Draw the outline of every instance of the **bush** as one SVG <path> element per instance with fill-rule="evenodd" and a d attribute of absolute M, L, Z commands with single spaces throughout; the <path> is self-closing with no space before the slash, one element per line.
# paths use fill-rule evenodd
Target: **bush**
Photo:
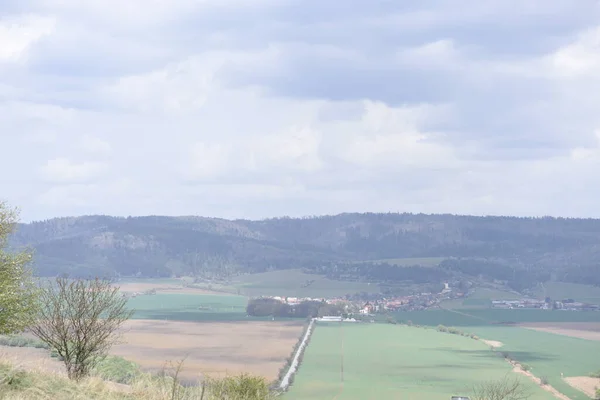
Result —
<path fill-rule="evenodd" d="M 524 371 L 529 371 L 531 369 L 529 365 L 527 364 L 521 364 L 520 367 L 521 370 Z"/>
<path fill-rule="evenodd" d="M 48 349 L 49 347 L 44 343 L 38 340 L 21 336 L 14 336 L 0 336 L 0 345 L 4 346 L 15 347 L 28 347 Z"/>
<path fill-rule="evenodd" d="M 593 378 L 600 378 L 600 370 L 596 371 L 598 372 L 593 373 L 592 372 L 589 376 Z"/>
<path fill-rule="evenodd" d="M 270 394 L 269 386 L 265 379 L 261 377 L 252 376 L 247 374 L 242 374 L 242 375 L 213 380 L 209 379 L 206 384 L 207 387 L 210 394 L 215 397 L 221 399 L 234 399 L 257 400 L 261 400 L 269 398 Z"/>
<path fill-rule="evenodd" d="M 138 365 L 121 357 L 113 356 L 108 356 L 98 362 L 92 372 L 92 375 L 99 377 L 105 380 L 126 384 L 130 384 L 140 375 L 141 371 Z"/>
<path fill-rule="evenodd" d="M 596 394 L 595 395 L 596 399 L 600 399 L 600 388 L 596 390 Z"/>
<path fill-rule="evenodd" d="M 549 384 L 548 378 L 546 376 L 542 376 L 540 379 L 540 383 L 543 387 L 544 386 Z"/>

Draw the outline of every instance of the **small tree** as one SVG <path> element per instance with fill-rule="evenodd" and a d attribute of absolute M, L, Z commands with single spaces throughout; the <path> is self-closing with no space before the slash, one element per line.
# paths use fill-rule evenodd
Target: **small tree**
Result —
<path fill-rule="evenodd" d="M 110 281 L 98 279 L 90 280 L 69 280 L 65 278 L 57 278 L 55 285 L 49 285 L 42 288 L 40 296 L 42 304 L 37 321 L 31 327 L 32 333 L 55 350 L 63 361 L 70 379 L 78 380 L 88 375 L 93 367 L 105 356 L 112 345 L 118 343 L 120 326 L 131 317 L 132 311 L 127 310 L 126 306 L 127 300 L 119 292 L 118 288 L 111 285 Z"/>
<path fill-rule="evenodd" d="M 523 400 L 528 399 L 530 395 L 524 385 L 516 378 L 511 380 L 507 376 L 501 380 L 485 382 L 476 386 L 472 389 L 472 393 L 471 400 Z"/>
<path fill-rule="evenodd" d="M 32 271 L 29 265 L 32 258 L 30 252 L 9 252 L 5 251 L 9 237 L 15 227 L 17 219 L 17 212 L 7 207 L 5 203 L 0 202 L 0 334 L 8 334 L 20 332 L 31 323 L 36 311 L 37 303 L 37 291 L 33 282 Z"/>

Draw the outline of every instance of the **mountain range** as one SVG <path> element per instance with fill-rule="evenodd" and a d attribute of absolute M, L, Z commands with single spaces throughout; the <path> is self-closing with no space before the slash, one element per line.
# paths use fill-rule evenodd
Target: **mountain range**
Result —
<path fill-rule="evenodd" d="M 345 213 L 340 215 L 300 218 L 279 218 L 260 220 L 233 220 L 199 217 L 166 217 L 158 216 L 134 217 L 88 216 L 59 218 L 19 225 L 10 242 L 12 248 L 28 247 L 35 251 L 36 271 L 40 276 L 52 276 L 65 273 L 74 276 L 95 275 L 157 277 L 189 275 L 212 279 L 223 279 L 240 274 L 299 268 L 340 280 L 362 280 L 372 282 L 438 282 L 456 275 L 477 277 L 502 282 L 517 290 L 525 289 L 541 281 L 549 280 L 600 285 L 600 220 L 590 219 L 491 217 L 397 213 Z"/>

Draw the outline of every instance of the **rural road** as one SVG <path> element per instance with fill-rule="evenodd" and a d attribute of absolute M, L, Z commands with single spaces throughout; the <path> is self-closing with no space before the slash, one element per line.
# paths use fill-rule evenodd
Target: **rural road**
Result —
<path fill-rule="evenodd" d="M 315 323 L 315 319 L 312 319 L 303 338 L 303 339 L 295 354 L 292 362 L 287 372 L 283 378 L 280 384 L 280 389 L 286 390 L 290 384 L 290 380 L 291 376 L 295 373 L 298 367 L 300 355 L 305 347 L 310 336 L 314 328 Z"/>

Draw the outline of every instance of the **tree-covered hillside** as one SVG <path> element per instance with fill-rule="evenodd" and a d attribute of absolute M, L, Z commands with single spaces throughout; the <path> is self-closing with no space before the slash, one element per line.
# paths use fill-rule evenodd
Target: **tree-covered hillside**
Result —
<path fill-rule="evenodd" d="M 37 272 L 42 276 L 66 273 L 73 275 L 167 276 L 178 275 L 193 275 L 210 278 L 226 277 L 245 272 L 260 272 L 277 269 L 301 268 L 335 278 L 384 282 L 397 281 L 436 282 L 457 274 L 504 281 L 516 289 L 528 287 L 537 281 L 554 280 L 571 282 L 600 284 L 600 220 L 583 219 L 529 218 L 409 214 L 340 214 L 340 215 L 298 219 L 282 218 L 257 221 L 188 217 L 156 217 L 119 218 L 104 216 L 61 218 L 21 225 L 11 241 L 13 247 L 29 246 L 35 248 Z M 415 258 L 413 265 L 398 266 L 394 260 Z M 418 260 L 427 258 L 439 260 L 433 267 Z"/>

